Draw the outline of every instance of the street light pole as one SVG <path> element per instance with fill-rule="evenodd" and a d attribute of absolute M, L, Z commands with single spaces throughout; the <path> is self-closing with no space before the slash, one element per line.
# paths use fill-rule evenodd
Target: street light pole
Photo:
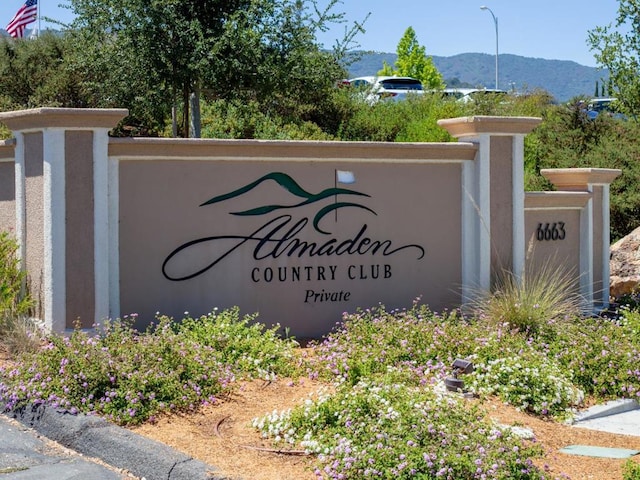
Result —
<path fill-rule="evenodd" d="M 483 5 L 479 8 L 482 10 L 487 10 L 492 15 L 495 27 L 496 48 L 495 61 L 495 89 L 498 90 L 498 57 L 499 53 L 498 48 L 499 43 L 498 40 L 498 20 L 497 18 L 489 7 Z"/>

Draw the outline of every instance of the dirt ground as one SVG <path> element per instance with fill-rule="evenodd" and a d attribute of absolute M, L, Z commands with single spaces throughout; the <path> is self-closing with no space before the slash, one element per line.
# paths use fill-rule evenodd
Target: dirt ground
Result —
<path fill-rule="evenodd" d="M 324 385 L 307 379 L 294 381 L 283 379 L 273 382 L 255 381 L 244 384 L 238 393 L 213 405 L 187 415 L 172 415 L 161 418 L 154 424 L 147 424 L 130 429 L 140 434 L 159 441 L 217 468 L 216 475 L 239 480 L 316 480 L 313 473 L 314 457 L 297 452 L 285 454 L 276 452 L 251 426 L 251 420 L 276 410 L 283 410 L 295 406 Z M 543 446 L 546 453 L 544 458 L 535 462 L 539 467 L 547 465 L 550 478 L 569 478 L 575 480 L 621 480 L 624 460 L 561 454 L 558 449 L 571 445 L 585 445 L 623 448 L 640 450 L 640 436 L 619 435 L 580 428 L 544 420 L 524 414 L 498 401 L 490 401 L 485 403 L 489 416 L 502 424 L 529 428 L 534 432 L 537 442 Z M 0 365 L 7 364 L 6 356 L 0 352 Z M 640 454 L 632 459 L 640 464 Z"/>

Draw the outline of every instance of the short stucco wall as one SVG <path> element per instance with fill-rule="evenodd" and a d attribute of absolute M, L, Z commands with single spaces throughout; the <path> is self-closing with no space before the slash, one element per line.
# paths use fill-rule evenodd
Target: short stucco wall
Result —
<path fill-rule="evenodd" d="M 17 133 L 15 141 L 0 145 L 0 185 L 8 186 L 0 202 L 0 227 L 15 230 L 23 260 L 41 304 L 42 315 L 48 328 L 57 331 L 136 313 L 140 328 L 154 320 L 157 312 L 174 316 L 206 314 L 216 308 L 239 306 L 243 313 L 259 313 L 258 321 L 276 323 L 297 337 L 319 337 L 329 332 L 344 314 L 383 303 L 388 309 L 408 307 L 417 297 L 436 311 L 465 305 L 480 291 L 490 289 L 492 280 L 504 269 L 520 276 L 551 260 L 573 272 L 587 304 L 597 304 L 608 286 L 607 271 L 600 261 L 608 242 L 608 184 L 616 172 L 593 169 L 564 192 L 527 193 L 523 191 L 524 136 L 541 121 L 533 118 L 477 117 L 444 120 L 439 123 L 460 140 L 452 143 L 398 144 L 343 142 L 152 139 L 109 139 L 107 130 L 127 113 L 123 110 L 36 109 L 31 111 L 0 113 L 0 119 Z"/>

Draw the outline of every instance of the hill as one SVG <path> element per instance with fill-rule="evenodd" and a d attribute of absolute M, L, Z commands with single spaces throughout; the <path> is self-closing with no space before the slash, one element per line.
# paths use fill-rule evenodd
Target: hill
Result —
<path fill-rule="evenodd" d="M 608 77 L 607 72 L 593 67 L 584 66 L 572 61 L 532 58 L 502 53 L 499 57 L 499 87 L 506 90 L 529 91 L 542 88 L 552 94 L 556 100 L 563 102 L 580 95 L 594 96 L 597 81 L 602 86 L 602 81 Z M 448 57 L 432 56 L 434 63 L 449 85 L 460 84 L 475 87 L 482 86 L 493 88 L 495 84 L 495 55 L 479 53 L 464 53 Z M 391 65 L 395 62 L 396 54 L 373 52 L 357 52 L 358 59 L 348 67 L 350 78 L 368 75 L 375 75 L 385 61 Z"/>

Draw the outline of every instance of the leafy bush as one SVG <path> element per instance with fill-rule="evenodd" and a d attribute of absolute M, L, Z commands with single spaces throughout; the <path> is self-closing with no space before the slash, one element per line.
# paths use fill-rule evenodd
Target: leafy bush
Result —
<path fill-rule="evenodd" d="M 540 416 L 564 417 L 580 399 L 580 389 L 596 400 L 617 396 L 640 397 L 640 312 L 627 309 L 619 320 L 576 318 L 569 322 L 549 322 L 545 335 L 516 334 L 504 323 L 467 318 L 456 311 L 437 314 L 417 302 L 409 309 L 387 311 L 384 305 L 347 315 L 331 334 L 315 346 L 315 354 L 305 360 L 295 353 L 296 341 L 279 338 L 277 326 L 268 329 L 255 322 L 255 316 L 240 317 L 237 308 L 175 322 L 165 316 L 143 333 L 128 327 L 132 318 L 99 326 L 96 336 L 78 330 L 68 338 L 53 336 L 43 350 L 21 356 L 20 367 L 0 372 L 0 400 L 8 409 L 29 403 L 45 403 L 70 412 L 94 412 L 122 425 L 150 421 L 163 412 L 195 409 L 231 392 L 238 378 L 272 379 L 276 376 L 295 376 L 303 372 L 332 382 L 324 392 L 288 412 L 276 412 L 255 420 L 254 425 L 280 446 L 298 447 L 320 454 L 317 475 L 326 478 L 363 478 L 365 472 L 385 478 L 436 478 L 438 474 L 454 478 L 544 478 L 530 460 L 542 454 L 535 444 L 514 437 L 510 430 L 490 424 L 480 406 L 461 398 L 443 394 L 443 379 L 451 374 L 451 364 L 455 358 L 466 358 L 475 363 L 475 372 L 463 377 L 468 388 L 483 395 L 495 395 L 524 410 Z"/>
<path fill-rule="evenodd" d="M 631 460 L 627 460 L 623 467 L 623 480 L 640 480 L 640 464 L 637 463 Z"/>
<path fill-rule="evenodd" d="M 0 232 L 0 312 L 9 312 L 16 315 L 21 315 L 28 314 L 33 304 L 32 300 L 25 290 L 26 273 L 21 270 L 19 260 L 17 256 L 18 245 L 7 232 Z"/>
<path fill-rule="evenodd" d="M 478 408 L 450 396 L 444 397 L 436 395 L 432 390 L 372 380 L 363 380 L 352 387 L 342 386 L 332 395 L 321 395 L 290 411 L 278 412 L 254 420 L 253 424 L 265 437 L 274 439 L 277 444 L 301 447 L 310 452 L 318 453 L 322 468 L 316 469 L 316 476 L 326 478 L 358 479 L 372 477 L 402 479 L 425 478 L 483 478 L 536 479 L 544 477 L 532 463 L 529 457 L 541 455 L 541 450 L 534 444 L 526 444 L 514 435 L 491 424 Z"/>
<path fill-rule="evenodd" d="M 496 395 L 502 400 L 520 409 L 537 415 L 564 418 L 570 416 L 571 409 L 580 405 L 584 397 L 583 393 L 572 384 L 570 376 L 544 354 L 531 353 L 523 355 L 500 358 L 484 363 L 477 363 L 474 370 L 470 376 L 469 390 L 481 395 Z"/>
<path fill-rule="evenodd" d="M 255 375 L 274 376 L 272 362 L 285 354 L 292 345 L 287 340 L 287 346 L 271 345 L 282 341 L 272 334 L 262 335 L 263 326 L 256 324 L 249 328 L 246 320 L 239 321 L 237 310 L 202 317 L 202 326 L 196 324 L 194 319 L 187 319 L 184 327 L 172 327 L 171 319 L 164 317 L 144 332 L 139 332 L 128 325 L 132 318 L 99 326 L 100 333 L 91 336 L 86 332 L 77 330 L 69 337 L 52 336 L 44 349 L 21 358 L 21 367 L 4 373 L 5 379 L 0 384 L 0 401 L 5 402 L 8 410 L 26 403 L 44 403 L 73 412 L 83 412 L 99 414 L 119 424 L 135 424 L 149 420 L 163 412 L 194 409 L 230 392 L 237 377 L 251 378 Z"/>
<path fill-rule="evenodd" d="M 549 345 L 549 352 L 564 369 L 572 372 L 573 382 L 587 394 L 603 399 L 608 399 L 624 397 L 640 399 L 640 311 L 626 311 L 620 320 L 616 321 L 607 319 L 577 318 L 558 329 L 555 340 Z"/>
<path fill-rule="evenodd" d="M 41 332 L 29 315 L 34 305 L 33 301 L 27 290 L 25 272 L 21 270 L 17 254 L 18 245 L 7 232 L 0 232 L 0 348 L 13 355 L 25 351 L 35 350 L 40 344 Z"/>
<path fill-rule="evenodd" d="M 202 109 L 202 137 L 207 138 L 260 139 L 295 140 L 330 140 L 332 136 L 323 132 L 315 123 L 300 120 L 288 121 L 282 118 L 265 114 L 261 106 L 255 101 L 244 102 L 237 100 L 217 100 L 212 102 L 203 102 Z"/>
<path fill-rule="evenodd" d="M 204 347 L 211 348 L 221 363 L 234 366 L 235 375 L 240 375 L 271 380 L 278 376 L 298 375 L 295 365 L 294 349 L 299 344 L 292 338 L 281 338 L 279 334 L 280 326 L 276 325 L 270 328 L 256 321 L 256 315 L 248 315 L 240 318 L 239 309 L 236 307 L 219 312 L 215 309 L 210 314 L 195 318 L 187 316 L 179 323 L 173 323 L 174 330 L 184 338 Z"/>
<path fill-rule="evenodd" d="M 387 372 L 389 367 L 404 369 L 412 384 L 427 384 L 435 377 L 444 375 L 455 358 L 459 356 L 465 356 L 473 352 L 474 346 L 468 343 L 467 331 L 475 329 L 457 312 L 447 312 L 441 315 L 431 312 L 427 307 L 416 302 L 409 310 L 387 311 L 383 305 L 345 315 L 341 324 L 317 346 L 310 375 L 354 385 L 364 378 Z M 478 336 L 484 339 L 486 331 Z"/>

